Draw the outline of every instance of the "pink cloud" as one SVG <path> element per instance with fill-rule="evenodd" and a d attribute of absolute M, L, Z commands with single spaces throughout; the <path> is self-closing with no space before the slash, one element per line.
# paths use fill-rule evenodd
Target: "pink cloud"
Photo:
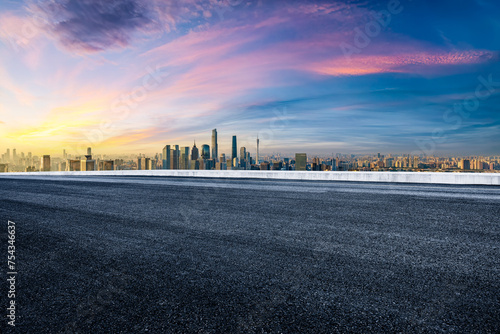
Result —
<path fill-rule="evenodd" d="M 352 56 L 351 60 L 343 57 L 322 61 L 306 66 L 306 69 L 321 74 L 334 76 L 357 75 L 362 75 L 380 73 L 389 73 L 394 72 L 407 73 L 416 72 L 423 67 L 431 67 L 447 65 L 457 65 L 474 64 L 486 62 L 493 60 L 497 56 L 494 52 L 481 50 L 469 50 L 471 51 L 445 52 L 419 51 L 412 53 L 405 53 L 393 55 L 360 55 Z"/>

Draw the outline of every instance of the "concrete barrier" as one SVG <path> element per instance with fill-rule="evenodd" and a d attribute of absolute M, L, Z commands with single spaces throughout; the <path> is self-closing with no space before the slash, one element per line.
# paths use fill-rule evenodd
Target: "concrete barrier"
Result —
<path fill-rule="evenodd" d="M 383 182 L 408 183 L 441 184 L 493 185 L 500 185 L 500 173 L 451 173 L 429 172 L 330 172 L 308 171 L 265 171 L 231 170 L 222 171 L 216 170 L 125 170 L 121 171 L 96 171 L 74 172 L 49 172 L 13 173 L 0 173 L 0 178 L 5 177 L 31 177 L 64 176 L 68 177 L 75 176 L 147 176 L 174 177 L 228 178 L 265 179 L 304 180 L 333 181 Z"/>

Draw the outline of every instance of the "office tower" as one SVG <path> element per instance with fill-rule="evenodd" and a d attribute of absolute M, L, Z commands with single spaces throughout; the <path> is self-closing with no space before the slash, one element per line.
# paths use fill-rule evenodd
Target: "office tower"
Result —
<path fill-rule="evenodd" d="M 141 166 L 143 170 L 151 170 L 153 165 L 151 159 L 149 158 L 142 158 L 142 166 Z"/>
<path fill-rule="evenodd" d="M 235 158 L 237 158 L 237 139 L 235 135 L 232 138 L 232 154 L 231 159 L 234 161 Z"/>
<path fill-rule="evenodd" d="M 92 171 L 96 170 L 96 161 L 91 159 L 88 159 L 88 158 L 84 160 L 80 160 L 80 171 Z M 87 158 L 90 155 L 86 155 Z"/>
<path fill-rule="evenodd" d="M 170 169 L 179 169 L 179 165 L 180 155 L 179 145 L 172 145 L 170 152 Z"/>
<path fill-rule="evenodd" d="M 87 150 L 87 155 L 92 155 L 91 151 L 91 147 L 88 147 Z"/>
<path fill-rule="evenodd" d="M 256 161 L 257 166 L 259 163 L 259 142 L 260 144 L 259 139 L 257 135 L 257 146 Z"/>
<path fill-rule="evenodd" d="M 13 161 L 16 162 L 17 160 L 17 153 L 15 147 L 13 150 Z"/>
<path fill-rule="evenodd" d="M 202 144 L 202 149 L 201 158 L 205 160 L 210 159 L 210 150 L 209 145 L 205 144 L 203 146 Z"/>
<path fill-rule="evenodd" d="M 66 159 L 67 159 L 67 154 L 65 149 L 63 149 L 63 158 Z"/>
<path fill-rule="evenodd" d="M 245 147 L 241 147 L 240 150 L 240 164 L 242 168 L 246 168 L 246 149 Z"/>
<path fill-rule="evenodd" d="M 50 171 L 51 169 L 51 164 L 50 155 L 43 155 L 43 156 L 41 159 L 41 163 L 40 170 L 43 171 Z"/>
<path fill-rule="evenodd" d="M 226 162 L 226 158 L 224 153 L 223 152 L 220 156 L 220 157 L 219 161 L 222 162 Z"/>
<path fill-rule="evenodd" d="M 234 169 L 235 167 L 235 169 L 239 167 L 239 163 L 238 159 L 239 161 L 238 157 L 234 157 L 236 158 L 233 158 L 233 162 L 232 165 Z"/>
<path fill-rule="evenodd" d="M 307 156 L 306 153 L 296 153 L 295 156 L 295 170 L 298 171 L 306 171 L 307 160 Z"/>
<path fill-rule="evenodd" d="M 194 141 L 194 144 L 192 148 L 191 155 L 191 160 L 198 160 L 199 158 L 199 151 L 197 147 L 196 148 L 196 144 Z"/>
<path fill-rule="evenodd" d="M 140 157 L 137 157 L 136 162 L 136 170 L 142 170 L 142 157 L 138 156 Z"/>
<path fill-rule="evenodd" d="M 246 160 L 246 147 L 241 147 L 240 150 L 240 160 Z"/>
<path fill-rule="evenodd" d="M 100 160 L 98 164 L 98 170 L 101 171 L 105 171 L 114 170 L 114 161 L 112 160 Z"/>
<path fill-rule="evenodd" d="M 180 169 L 189 169 L 190 167 L 189 161 L 190 155 L 190 148 L 188 147 L 182 147 L 180 151 Z"/>
<path fill-rule="evenodd" d="M 217 135 L 217 131 L 218 130 L 214 129 L 212 131 L 212 152 L 211 157 L 215 160 L 217 160 L 218 154 L 218 148 Z"/>
<path fill-rule="evenodd" d="M 171 150 L 170 145 L 166 145 L 163 149 L 162 155 L 163 169 L 170 169 L 170 160 Z"/>
<path fill-rule="evenodd" d="M 462 162 L 462 169 L 465 170 L 470 170 L 471 168 L 470 164 L 470 160 L 466 159 L 465 158 Z"/>
<path fill-rule="evenodd" d="M 7 161 L 10 161 L 10 151 L 9 147 L 6 151 L 6 157 Z"/>

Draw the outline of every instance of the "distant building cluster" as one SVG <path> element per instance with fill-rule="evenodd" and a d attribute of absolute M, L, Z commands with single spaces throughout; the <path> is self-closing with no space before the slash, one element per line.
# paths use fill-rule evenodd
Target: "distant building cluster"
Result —
<path fill-rule="evenodd" d="M 232 136 L 230 156 L 219 152 L 217 129 L 212 129 L 211 145 L 205 144 L 198 148 L 195 141 L 192 147 L 175 145 L 165 145 L 162 150 L 153 157 L 140 154 L 135 157 L 123 157 L 113 159 L 103 155 L 96 157 L 92 154 L 92 148 L 87 148 L 86 154 L 82 156 L 73 156 L 63 151 L 62 157 L 53 157 L 49 155 L 35 156 L 30 152 L 17 154 L 16 149 L 8 149 L 1 155 L 0 164 L 0 173 L 7 172 L 64 171 L 100 171 L 123 170 L 154 170 L 159 169 L 174 170 L 178 169 L 191 170 L 277 170 L 316 171 L 431 171 L 454 172 L 500 172 L 500 156 L 483 157 L 479 156 L 469 157 L 445 157 L 401 155 L 383 155 L 379 153 L 369 155 L 337 154 L 329 156 L 315 156 L 311 159 L 304 153 L 296 153 L 292 156 L 285 157 L 278 154 L 264 156 L 260 154 L 260 139 L 256 139 L 256 158 L 252 157 L 247 147 L 238 147 L 237 135 Z"/>

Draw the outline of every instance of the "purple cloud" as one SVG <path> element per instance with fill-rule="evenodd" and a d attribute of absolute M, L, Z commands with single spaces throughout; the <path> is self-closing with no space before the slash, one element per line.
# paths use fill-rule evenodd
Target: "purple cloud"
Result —
<path fill-rule="evenodd" d="M 128 46 L 136 35 L 141 34 L 145 36 L 159 33 L 163 31 L 169 31 L 175 27 L 176 16 L 180 15 L 182 9 L 177 6 L 178 2 L 172 1 L 161 2 L 157 1 L 125 0 L 112 0 L 108 1 L 98 0 L 63 0 L 59 1 L 39 1 L 30 5 L 29 9 L 34 17 L 42 18 L 45 30 L 55 38 L 67 49 L 74 51 L 88 53 L 97 52 L 114 48 L 122 48 Z"/>

